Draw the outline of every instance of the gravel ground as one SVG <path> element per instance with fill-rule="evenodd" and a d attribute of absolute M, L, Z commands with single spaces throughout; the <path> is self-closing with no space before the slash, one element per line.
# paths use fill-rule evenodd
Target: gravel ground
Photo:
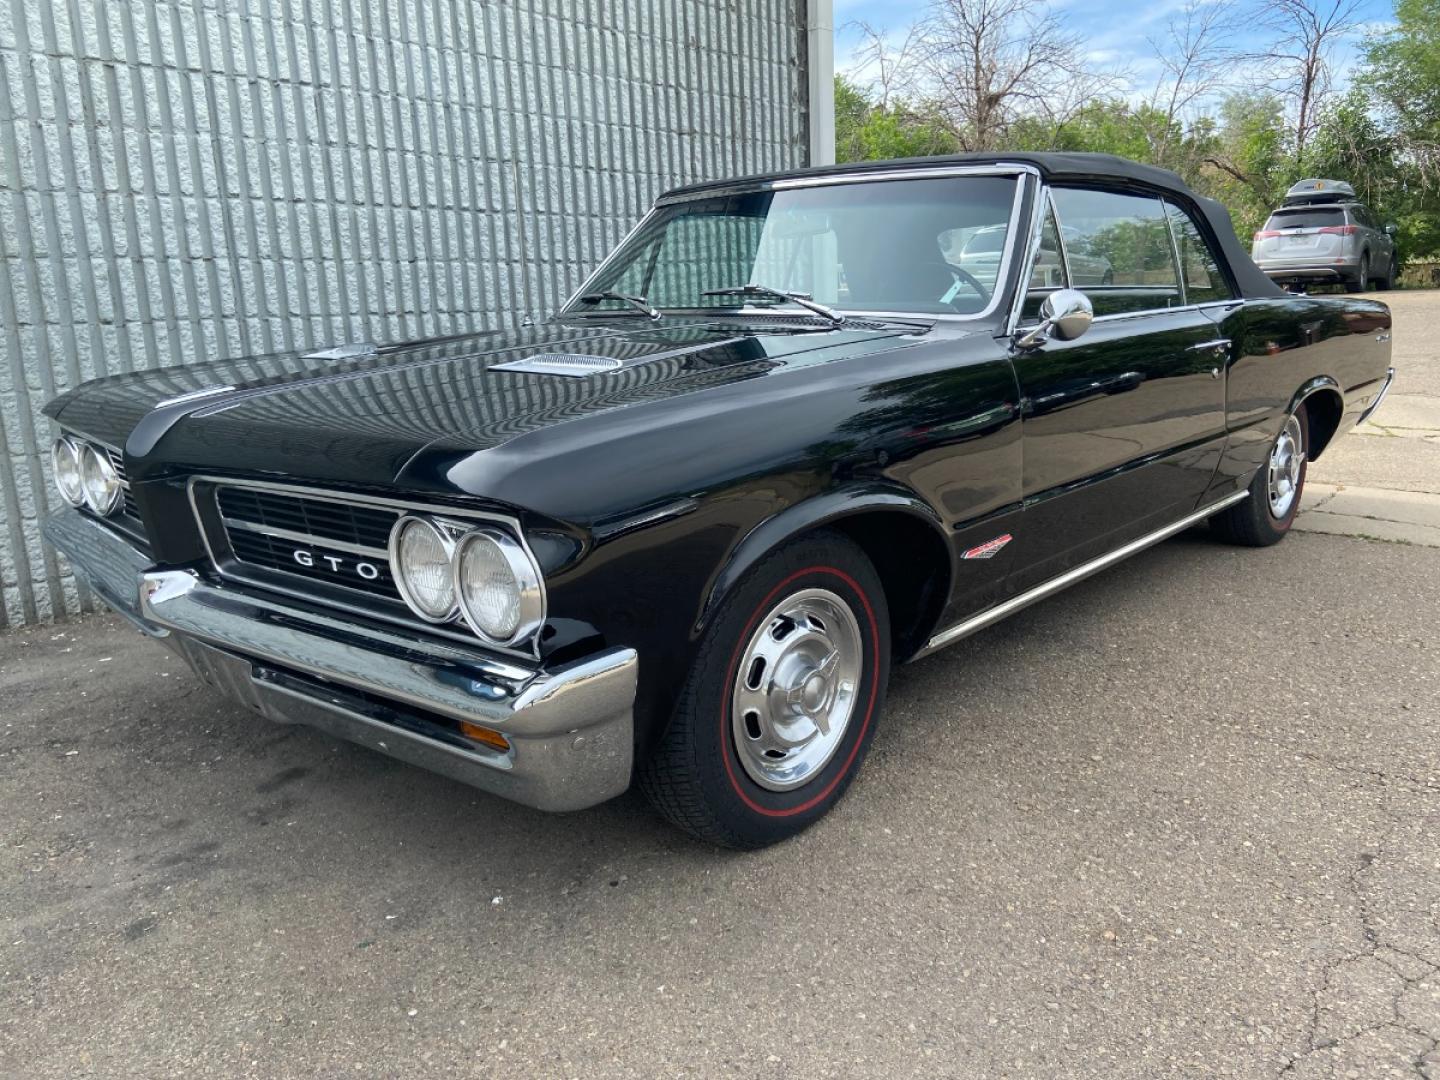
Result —
<path fill-rule="evenodd" d="M 1387 1077 L 1440 1077 L 1440 644 L 1440 550 L 1305 532 L 1263 552 L 1230 548 L 1191 532 L 932 658 L 898 671 L 874 753 L 834 815 L 794 842 L 754 855 L 714 852 L 660 825 L 635 797 L 567 818 L 539 815 L 308 731 L 271 726 L 208 691 L 165 652 L 107 618 L 0 637 L 0 1074 L 7 1076 L 462 1076 Z"/>

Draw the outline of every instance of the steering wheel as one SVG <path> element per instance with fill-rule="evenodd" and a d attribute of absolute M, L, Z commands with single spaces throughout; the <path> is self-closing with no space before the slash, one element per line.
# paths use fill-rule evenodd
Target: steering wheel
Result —
<path fill-rule="evenodd" d="M 991 293 L 975 276 L 968 271 L 943 260 L 936 260 L 932 262 L 927 260 L 924 264 L 927 268 L 942 270 L 956 282 L 962 283 L 974 289 L 980 299 L 980 309 L 984 308 L 989 302 Z M 943 302 L 958 312 L 962 313 L 953 300 L 944 300 Z"/>

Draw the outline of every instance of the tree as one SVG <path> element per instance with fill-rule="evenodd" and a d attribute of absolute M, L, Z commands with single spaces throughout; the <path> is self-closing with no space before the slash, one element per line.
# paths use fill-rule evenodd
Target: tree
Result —
<path fill-rule="evenodd" d="M 1365 64 L 1355 82 L 1366 90 L 1397 139 L 1396 152 L 1414 165 L 1426 186 L 1440 184 L 1440 0 L 1398 0 L 1395 7 L 1396 25 L 1365 42 Z"/>
<path fill-rule="evenodd" d="M 1086 64 L 1079 36 L 1066 32 L 1054 11 L 1042 0 L 932 0 L 905 49 L 909 96 L 922 102 L 964 150 L 985 150 L 1003 147 L 1011 127 L 1023 117 L 1061 121 L 1114 83 L 1114 75 L 1094 70 Z"/>
<path fill-rule="evenodd" d="M 1149 41 L 1161 70 L 1149 102 L 1151 156 L 1155 164 L 1170 166 L 1178 135 L 1183 143 L 1183 120 L 1201 102 L 1212 95 L 1221 87 L 1237 61 L 1237 54 L 1229 43 L 1234 31 L 1234 9 L 1229 0 L 1189 0 L 1179 14 L 1168 21 L 1165 37 Z"/>
<path fill-rule="evenodd" d="M 954 152 L 959 148 L 952 136 L 931 118 L 910 108 L 905 102 L 897 98 L 888 106 L 871 102 L 866 94 L 843 76 L 836 76 L 836 153 L 838 162 L 928 156 Z"/>
<path fill-rule="evenodd" d="M 1227 204 L 1240 234 L 1259 227 L 1288 188 L 1295 165 L 1287 147 L 1288 135 L 1282 116 L 1281 102 L 1275 95 L 1261 92 L 1229 95 L 1220 105 L 1220 128 L 1215 135 L 1213 148 L 1203 159 L 1209 168 L 1200 187 L 1208 194 Z"/>
<path fill-rule="evenodd" d="M 1358 27 L 1356 12 L 1363 0 L 1264 0 L 1259 24 L 1273 35 L 1271 47 L 1257 57 L 1275 70 L 1270 86 L 1291 105 L 1294 118 L 1293 149 L 1297 164 L 1303 162 L 1307 146 L 1320 121 L 1324 99 L 1330 90 L 1332 57 L 1335 46 Z"/>

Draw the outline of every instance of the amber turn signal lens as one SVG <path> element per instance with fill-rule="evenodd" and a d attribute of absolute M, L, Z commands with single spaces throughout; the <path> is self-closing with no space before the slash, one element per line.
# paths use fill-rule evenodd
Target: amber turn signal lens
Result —
<path fill-rule="evenodd" d="M 510 748 L 509 742 L 500 732 L 465 721 L 459 721 L 459 731 L 466 737 L 481 744 L 501 752 L 508 752 Z"/>

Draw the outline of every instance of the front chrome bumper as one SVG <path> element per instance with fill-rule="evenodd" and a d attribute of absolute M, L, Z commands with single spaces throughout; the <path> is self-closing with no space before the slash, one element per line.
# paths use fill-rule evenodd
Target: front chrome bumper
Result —
<path fill-rule="evenodd" d="M 154 567 L 145 553 L 106 526 L 70 508 L 46 520 L 44 534 L 107 604 L 143 631 L 170 646 L 205 680 L 273 721 L 311 726 L 529 806 L 555 811 L 579 809 L 611 798 L 628 788 L 633 764 L 633 711 L 638 661 L 634 649 L 617 648 L 556 669 L 531 667 L 203 581 L 191 571 Z M 457 728 L 460 720 L 501 732 L 510 746 L 505 752 L 466 738 Z"/>

